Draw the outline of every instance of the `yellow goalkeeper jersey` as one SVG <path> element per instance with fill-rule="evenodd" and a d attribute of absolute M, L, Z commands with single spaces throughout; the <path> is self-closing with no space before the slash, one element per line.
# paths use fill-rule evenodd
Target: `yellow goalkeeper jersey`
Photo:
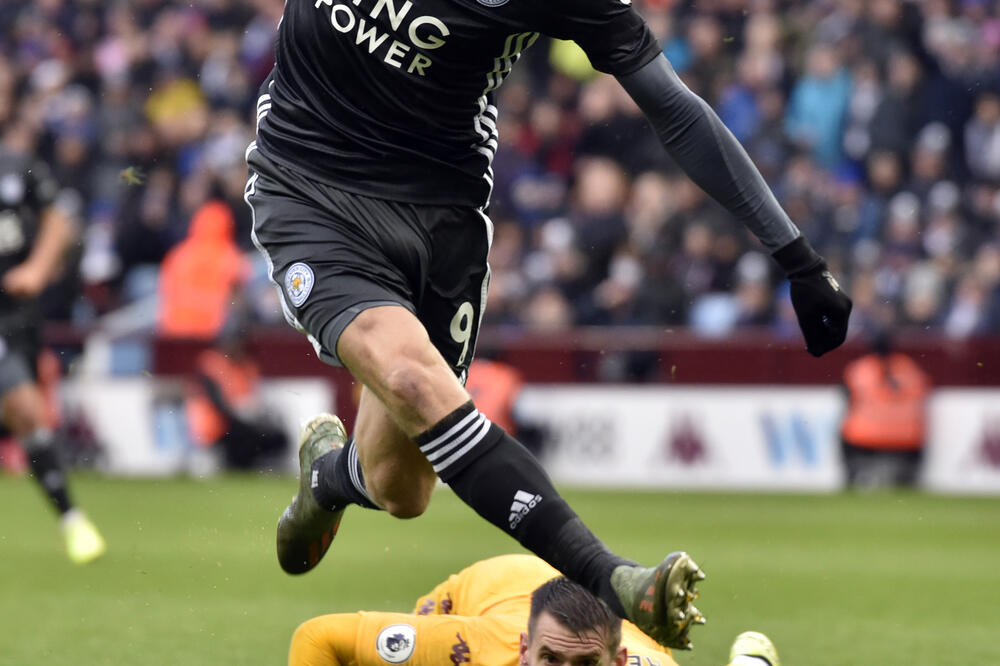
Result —
<path fill-rule="evenodd" d="M 546 581 L 559 575 L 557 571 L 536 557 L 525 555 L 506 555 L 479 562 L 453 575 L 418 600 L 412 615 L 397 613 L 361 612 L 353 653 L 357 666 L 381 666 L 405 663 L 409 666 L 459 666 L 513 666 L 517 663 L 520 634 L 526 630 L 532 591 Z M 622 643 L 627 649 L 629 666 L 677 666 L 669 652 L 644 635 L 632 624 L 624 621 Z"/>

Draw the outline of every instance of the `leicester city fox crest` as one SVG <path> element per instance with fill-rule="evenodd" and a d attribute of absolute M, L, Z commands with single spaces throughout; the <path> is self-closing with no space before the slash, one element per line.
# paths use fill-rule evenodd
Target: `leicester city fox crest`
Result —
<path fill-rule="evenodd" d="M 287 271 L 284 282 L 285 290 L 292 304 L 296 307 L 300 307 L 308 297 L 314 284 L 314 274 L 311 268 L 306 264 L 302 262 L 294 263 Z"/>

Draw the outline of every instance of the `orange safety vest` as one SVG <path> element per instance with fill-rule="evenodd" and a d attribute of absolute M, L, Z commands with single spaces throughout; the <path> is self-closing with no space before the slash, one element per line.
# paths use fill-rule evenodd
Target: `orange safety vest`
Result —
<path fill-rule="evenodd" d="M 248 360 L 234 360 L 217 350 L 211 349 L 200 353 L 197 363 L 198 371 L 212 380 L 219 388 L 224 398 L 233 408 L 241 408 L 254 399 L 258 387 L 259 372 L 255 364 Z M 219 440 L 227 431 L 227 421 L 204 392 L 203 387 L 191 381 L 185 405 L 185 411 L 191 437 L 200 446 L 210 446 Z"/>
<path fill-rule="evenodd" d="M 162 263 L 160 277 L 160 297 L 158 330 L 164 336 L 210 339 L 218 335 L 226 320 L 235 289 L 245 281 L 249 271 L 248 265 L 235 242 L 233 214 L 226 204 L 216 201 L 208 201 L 195 212 L 186 239 L 170 250 Z"/>
<path fill-rule="evenodd" d="M 841 431 L 843 439 L 851 445 L 882 450 L 912 450 L 921 448 L 925 439 L 926 415 L 926 402 L 930 387 L 929 378 L 910 357 L 900 353 L 893 353 L 886 357 L 870 354 L 849 363 L 845 369 L 844 381 L 849 393 L 849 403 Z"/>
<path fill-rule="evenodd" d="M 480 412 L 497 425 L 510 433 L 516 432 L 516 425 L 513 415 L 513 407 L 523 383 L 520 373 L 514 368 L 504 363 L 476 359 L 470 365 L 466 388 Z"/>

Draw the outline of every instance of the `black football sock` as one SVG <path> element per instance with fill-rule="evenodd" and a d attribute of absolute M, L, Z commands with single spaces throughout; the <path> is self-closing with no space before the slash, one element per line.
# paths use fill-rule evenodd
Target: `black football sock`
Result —
<path fill-rule="evenodd" d="M 357 449 L 353 437 L 350 437 L 341 450 L 328 453 L 315 460 L 312 467 L 313 475 L 313 496 L 320 505 L 331 510 L 338 509 L 350 504 L 356 504 L 369 509 L 380 509 L 369 496 L 365 485 Z"/>
<path fill-rule="evenodd" d="M 522 545 L 606 602 L 620 616 L 624 617 L 624 610 L 610 584 L 611 572 L 620 564 L 634 564 L 614 554 L 590 531 L 557 492 L 537 460 L 517 441 L 479 412 L 470 401 L 457 409 L 415 440 L 439 476 L 458 496 L 481 516 L 513 537 Z"/>
<path fill-rule="evenodd" d="M 72 508 L 66 485 L 66 476 L 55 445 L 55 437 L 51 430 L 40 428 L 24 439 L 22 443 L 28 458 L 31 471 L 58 512 L 63 515 Z"/>

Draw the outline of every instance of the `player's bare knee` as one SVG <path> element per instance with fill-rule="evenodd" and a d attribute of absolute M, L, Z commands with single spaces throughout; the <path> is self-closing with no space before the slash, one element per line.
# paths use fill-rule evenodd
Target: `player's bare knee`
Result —
<path fill-rule="evenodd" d="M 384 389 L 391 397 L 392 401 L 409 407 L 418 412 L 422 403 L 432 394 L 434 387 L 433 369 L 418 358 L 402 356 L 388 369 L 382 379 Z"/>

